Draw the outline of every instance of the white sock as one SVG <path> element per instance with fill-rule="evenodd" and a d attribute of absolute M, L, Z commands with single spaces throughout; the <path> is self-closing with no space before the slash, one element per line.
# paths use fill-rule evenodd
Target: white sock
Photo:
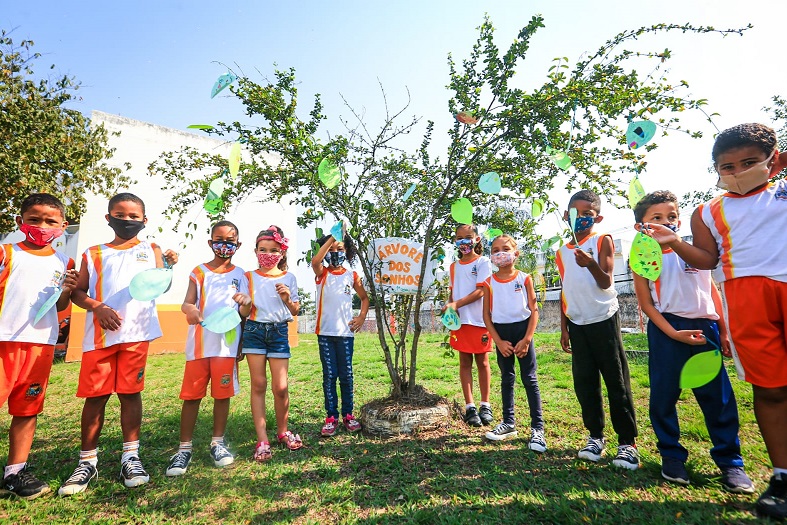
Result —
<path fill-rule="evenodd" d="M 124 463 L 133 457 L 139 457 L 139 440 L 128 442 L 124 442 L 122 449 L 121 463 Z"/>
<path fill-rule="evenodd" d="M 773 475 L 779 479 L 787 479 L 787 469 L 781 468 L 774 468 L 773 471 Z"/>
<path fill-rule="evenodd" d="M 480 401 L 480 406 L 482 407 L 486 406 L 485 407 L 491 408 L 491 407 L 490 403 L 486 401 L 482 401 L 481 403 Z"/>
<path fill-rule="evenodd" d="M 23 470 L 26 465 L 26 461 L 21 463 L 7 465 L 4 470 L 4 479 L 11 475 L 17 474 Z"/>
<path fill-rule="evenodd" d="M 192 443 L 192 441 L 188 441 L 186 442 L 180 442 L 178 450 L 178 452 L 186 452 L 191 453 L 193 448 Z"/>
<path fill-rule="evenodd" d="M 469 403 L 467 404 L 466 405 L 466 410 L 472 408 L 476 408 L 475 404 L 473 403 Z"/>
<path fill-rule="evenodd" d="M 82 449 L 80 452 L 79 463 L 86 462 L 90 463 L 93 467 L 97 467 L 97 449 L 87 451 Z"/>
<path fill-rule="evenodd" d="M 224 436 L 213 436 L 210 445 L 211 447 L 218 444 L 224 445 Z"/>

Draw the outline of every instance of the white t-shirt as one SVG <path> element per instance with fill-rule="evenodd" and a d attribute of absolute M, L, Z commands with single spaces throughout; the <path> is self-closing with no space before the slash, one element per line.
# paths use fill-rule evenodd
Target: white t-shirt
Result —
<path fill-rule="evenodd" d="M 648 281 L 652 299 L 656 310 L 662 313 L 668 313 L 690 319 L 703 318 L 718 320 L 719 316 L 716 312 L 711 293 L 713 285 L 710 270 L 699 270 L 688 265 L 672 249 L 662 253 L 662 271 L 656 281 Z"/>
<path fill-rule="evenodd" d="M 248 319 L 259 322 L 269 323 L 288 322 L 293 320 L 292 314 L 276 291 L 276 284 L 285 284 L 289 289 L 292 302 L 299 302 L 297 283 L 295 276 L 291 273 L 285 272 L 274 277 L 267 276 L 260 270 L 245 273 L 249 284 L 249 293 L 252 300 L 252 308 Z"/>
<path fill-rule="evenodd" d="M 514 323 L 523 321 L 529 318 L 531 314 L 529 307 L 526 284 L 532 281 L 530 274 L 515 270 L 515 274 L 507 280 L 501 280 L 495 272 L 486 282 L 491 292 L 489 303 L 493 323 Z"/>
<path fill-rule="evenodd" d="M 61 294 L 55 287 L 61 283 L 67 270 L 74 268 L 74 261 L 67 256 L 54 250 L 50 247 L 40 253 L 33 253 L 21 243 L 3 245 L 0 254 L 0 341 L 9 341 L 49 345 L 53 345 L 57 342 L 59 325 L 57 311 L 54 306 L 34 325 L 34 320 L 41 306 L 55 293 Z"/>
<path fill-rule="evenodd" d="M 465 262 L 461 259 L 451 264 L 450 269 L 450 285 L 452 292 L 452 298 L 454 302 L 463 298 L 482 286 L 491 275 L 491 267 L 490 260 L 484 256 L 480 256 L 471 261 Z M 485 327 L 483 316 L 483 301 L 480 297 L 478 300 L 459 308 L 458 313 L 462 324 Z"/>
<path fill-rule="evenodd" d="M 556 254 L 556 262 L 562 283 L 562 307 L 566 317 L 576 324 L 585 325 L 603 321 L 610 318 L 617 312 L 619 307 L 614 283 L 607 289 L 600 289 L 593 276 L 589 270 L 576 264 L 574 252 L 575 247 L 572 242 L 561 247 Z M 580 249 L 590 254 L 598 264 L 603 238 L 610 236 L 593 233 L 580 243 Z"/>
<path fill-rule="evenodd" d="M 212 269 L 202 263 L 192 271 L 188 279 L 196 285 L 197 294 L 196 305 L 204 319 L 217 310 L 224 307 L 238 309 L 238 305 L 232 298 L 237 293 L 249 294 L 248 281 L 243 269 L 233 266 L 221 272 Z M 240 326 L 236 327 L 235 338 L 231 344 L 227 344 L 225 335 L 214 333 L 198 325 L 189 325 L 188 335 L 185 352 L 187 361 L 209 357 L 236 357 L 240 335 Z"/>
<path fill-rule="evenodd" d="M 353 318 L 352 302 L 354 291 L 354 285 L 358 278 L 357 273 L 343 267 L 335 269 L 325 267 L 321 276 L 315 279 L 317 287 L 317 317 L 315 335 L 347 337 L 355 337 L 349 326 L 349 321 Z"/>

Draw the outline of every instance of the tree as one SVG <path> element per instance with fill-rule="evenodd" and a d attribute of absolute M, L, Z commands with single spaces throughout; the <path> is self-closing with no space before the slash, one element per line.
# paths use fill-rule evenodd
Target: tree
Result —
<path fill-rule="evenodd" d="M 34 75 L 34 65 L 41 55 L 31 52 L 34 42 L 26 39 L 15 45 L 9 33 L 2 29 L 0 33 L 0 140 L 0 179 L 4 183 L 0 211 L 0 231 L 10 231 L 16 228 L 14 218 L 24 197 L 35 192 L 48 192 L 61 198 L 66 206 L 68 218 L 77 220 L 85 210 L 85 195 L 88 191 L 109 196 L 114 189 L 128 182 L 128 178 L 122 175 L 120 169 L 107 166 L 104 161 L 112 156 L 114 149 L 107 149 L 107 133 L 103 126 L 90 128 L 90 121 L 79 112 L 65 107 L 68 102 L 76 99 L 75 94 L 80 85 L 73 77 L 66 76 L 37 79 Z"/>
<path fill-rule="evenodd" d="M 711 28 L 660 24 L 620 33 L 570 68 L 568 58 L 556 59 L 542 86 L 528 92 L 514 85 L 513 76 L 527 53 L 533 34 L 544 25 L 541 17 L 535 15 L 521 31 L 505 53 L 494 44 L 494 30 L 488 18 L 481 24 L 479 37 L 468 58 L 459 65 L 449 56 L 451 98 L 440 122 L 451 122 L 445 156 L 432 156 L 435 121 L 427 120 L 420 147 L 410 152 L 398 144 L 420 124 L 418 117 L 405 118 L 407 106 L 391 112 L 384 89 L 382 95 L 386 116 L 379 129 L 374 129 L 345 101 L 353 120 L 344 122 L 344 133 L 325 139 L 318 135 L 324 116 L 318 94 L 306 121 L 300 118 L 294 69 L 276 71 L 274 80 L 261 85 L 244 76 L 231 88 L 255 122 L 218 123 L 210 132 L 224 137 L 241 137 L 254 159 L 241 167 L 241 175 L 231 183 L 224 196 L 235 199 L 247 195 L 254 188 L 265 187 L 269 200 L 284 200 L 307 210 L 298 220 L 301 228 L 318 221 L 347 220 L 360 247 L 359 258 L 375 309 L 379 339 L 392 384 L 392 397 L 404 396 L 415 390 L 421 306 L 436 292 L 423 286 L 429 256 L 423 258 L 418 292 L 413 296 L 391 295 L 379 284 L 380 262 L 368 248 L 376 238 L 394 236 L 423 240 L 425 252 L 441 258 L 455 226 L 449 208 L 460 197 L 469 197 L 475 206 L 474 222 L 493 226 L 518 237 L 533 238 L 537 217 L 531 217 L 522 201 L 538 197 L 548 202 L 547 214 L 558 208 L 547 197 L 563 173 L 545 152 L 547 147 L 565 151 L 574 163 L 565 186 L 572 188 L 587 187 L 622 201 L 623 174 L 645 169 L 642 152 L 656 148 L 656 143 L 634 151 L 627 148 L 624 128 L 627 117 L 653 119 L 665 130 L 680 130 L 698 137 L 701 133 L 680 128 L 680 111 L 702 108 L 706 101 L 686 96 L 687 82 L 670 83 L 660 72 L 670 52 L 637 52 L 621 48 L 647 36 L 672 31 L 725 34 L 744 30 L 717 31 Z M 188 180 L 185 173 L 213 165 L 218 177 L 225 168 L 227 160 L 188 149 L 164 154 L 150 169 L 164 174 L 167 186 L 179 188 L 171 212 L 179 218 L 207 191 L 208 180 Z M 336 188 L 327 189 L 317 177 L 317 165 L 327 156 L 343 167 L 344 176 Z M 499 172 L 504 187 L 516 190 L 513 196 L 483 194 L 478 188 L 478 176 L 491 171 Z M 471 112 L 476 124 L 464 124 L 454 117 L 461 112 Z M 646 65 L 653 70 L 646 76 L 640 75 L 633 65 Z M 401 197 L 412 183 L 417 186 L 409 200 Z"/>

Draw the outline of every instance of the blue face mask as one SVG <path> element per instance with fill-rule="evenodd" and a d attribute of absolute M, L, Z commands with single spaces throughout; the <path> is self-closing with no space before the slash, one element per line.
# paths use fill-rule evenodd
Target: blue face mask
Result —
<path fill-rule="evenodd" d="M 595 221 L 595 217 L 576 217 L 574 225 L 574 233 L 580 233 L 585 231 L 591 229 Z"/>
<path fill-rule="evenodd" d="M 668 228 L 674 232 L 677 232 L 678 230 L 678 226 L 673 224 L 665 224 L 664 226 Z"/>
<path fill-rule="evenodd" d="M 338 251 L 334 252 L 330 252 L 326 255 L 330 266 L 338 267 L 342 265 L 346 260 L 346 253 L 343 251 Z"/>
<path fill-rule="evenodd" d="M 455 241 L 455 245 L 459 252 L 463 254 L 469 254 L 473 249 L 474 241 L 471 239 L 460 239 Z"/>

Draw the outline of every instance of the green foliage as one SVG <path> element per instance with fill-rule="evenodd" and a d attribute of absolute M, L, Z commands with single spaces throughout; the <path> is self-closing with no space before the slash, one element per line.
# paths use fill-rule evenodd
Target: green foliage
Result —
<path fill-rule="evenodd" d="M 80 84 L 70 76 L 35 78 L 34 66 L 41 54 L 31 52 L 34 42 L 25 39 L 16 46 L 8 33 L 3 29 L 0 33 L 0 162 L 0 178 L 3 182 L 3 197 L 0 201 L 0 231 L 12 231 L 15 227 L 14 219 L 24 198 L 33 192 L 48 192 L 58 197 L 66 203 L 68 219 L 78 221 L 85 208 L 85 193 L 90 192 L 110 196 L 116 188 L 130 182 L 120 169 L 107 166 L 104 160 L 111 158 L 114 150 L 107 148 L 107 131 L 101 126 L 90 128 L 88 119 L 79 112 L 64 106 L 74 99 Z"/>
<path fill-rule="evenodd" d="M 469 57 L 458 63 L 449 55 L 448 111 L 424 123 L 422 146 L 410 152 L 398 144 L 421 124 L 417 117 L 404 117 L 408 106 L 392 111 L 382 90 L 385 118 L 379 128 L 373 128 L 345 101 L 351 116 L 342 134 L 322 138 L 321 125 L 326 117 L 318 94 L 305 121 L 298 116 L 298 93 L 294 70 L 276 70 L 274 80 L 261 85 L 244 76 L 230 88 L 244 106 L 249 122 L 218 123 L 210 133 L 229 138 L 240 137 L 252 154 L 253 162 L 242 165 L 241 174 L 229 190 L 233 199 L 243 198 L 258 188 L 265 188 L 268 200 L 289 202 L 307 210 L 299 218 L 300 227 L 344 218 L 360 247 L 359 258 L 375 309 L 381 344 L 395 395 L 401 395 L 414 385 L 420 327 L 417 313 L 434 291 L 421 288 L 415 296 L 390 296 L 375 283 L 381 266 L 367 250 L 375 238 L 397 236 L 422 240 L 426 250 L 439 249 L 450 240 L 456 225 L 450 217 L 450 203 L 463 196 L 473 201 L 475 223 L 491 225 L 519 238 L 534 238 L 535 221 L 524 201 L 538 197 L 546 202 L 549 213 L 558 207 L 547 198 L 562 174 L 568 173 L 566 188 L 588 187 L 607 197 L 624 199 L 628 176 L 645 168 L 644 153 L 658 147 L 654 142 L 639 150 L 628 150 L 625 139 L 626 118 L 652 119 L 665 131 L 681 131 L 697 138 L 701 133 L 682 128 L 678 114 L 686 110 L 701 110 L 707 101 L 689 97 L 686 81 L 668 82 L 662 69 L 670 56 L 669 50 L 646 52 L 624 49 L 646 37 L 671 32 L 729 34 L 744 31 L 661 24 L 622 32 L 572 66 L 566 57 L 556 59 L 542 85 L 528 92 L 517 86 L 513 76 L 525 59 L 534 33 L 544 26 L 542 17 L 534 16 L 504 52 L 496 46 L 492 22 L 484 19 Z M 226 167 L 226 159 L 186 150 L 164 154 L 150 169 L 165 175 L 168 187 L 181 188 L 173 203 L 172 214 L 180 217 L 206 193 L 208 180 L 188 179 L 185 174 L 195 169 L 210 169 L 218 173 Z M 328 190 L 318 179 L 317 167 L 323 158 L 330 158 L 345 171 L 337 187 Z M 498 172 L 509 195 L 487 195 L 477 189 L 478 176 L 491 171 Z M 447 152 L 437 156 L 432 145 L 436 124 L 450 121 Z M 545 152 L 547 147 L 563 150 L 571 157 L 573 167 L 567 172 L 559 170 Z M 479 122 L 465 125 L 454 118 L 458 112 L 470 112 Z M 418 185 L 413 195 L 404 203 L 400 197 L 412 183 Z M 423 284 L 427 261 L 425 257 L 420 276 Z M 644 65 L 652 71 L 644 76 L 638 69 Z M 413 338 L 406 338 L 413 317 Z"/>

